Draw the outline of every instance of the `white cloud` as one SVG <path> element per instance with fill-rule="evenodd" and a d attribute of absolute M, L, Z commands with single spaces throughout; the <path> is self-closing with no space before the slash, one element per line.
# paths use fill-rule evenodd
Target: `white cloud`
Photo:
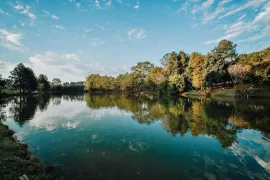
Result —
<path fill-rule="evenodd" d="M 13 8 L 21 14 L 27 15 L 31 20 L 35 20 L 36 18 L 35 13 L 34 15 L 31 11 L 30 13 L 31 6 L 27 5 L 23 6 L 25 5 L 14 5 Z"/>
<path fill-rule="evenodd" d="M 14 51 L 18 51 L 22 52 L 23 50 L 23 44 L 21 42 L 22 37 L 23 39 L 23 35 L 19 33 L 13 33 L 8 31 L 4 29 L 0 29 L 0 42 L 2 46 L 9 49 L 10 50 Z"/>
<path fill-rule="evenodd" d="M 176 11 L 178 12 L 183 11 L 187 11 L 189 7 L 190 3 L 186 2 L 184 3 L 183 3 L 181 7 Z"/>
<path fill-rule="evenodd" d="M 251 37 L 247 39 L 241 40 L 239 42 L 253 41 L 269 36 L 270 28 L 269 29 L 270 15 L 270 2 L 266 3 L 268 4 L 265 4 L 262 11 L 256 15 L 252 22 L 246 23 L 244 21 L 240 21 L 227 27 L 225 34 L 225 35 L 219 38 L 214 40 L 207 41 L 203 44 L 209 44 L 216 43 L 223 39 L 230 39 L 238 37 L 244 33 L 257 33 Z"/>
<path fill-rule="evenodd" d="M 22 45 L 20 41 L 22 38 L 23 37 L 22 34 L 12 33 L 11 33 L 4 29 L 0 29 L 1 39 L 2 39 L 10 43 L 12 43 L 19 46 L 23 46 Z"/>
<path fill-rule="evenodd" d="M 0 8 L 0 13 L 6 15 L 10 15 L 10 14 L 6 12 Z"/>
<path fill-rule="evenodd" d="M 238 36 L 242 33 L 240 32 L 235 32 L 230 34 L 229 34 L 214 40 L 207 41 L 203 44 L 212 44 L 217 43 L 224 39 L 228 39 L 228 40 Z"/>
<path fill-rule="evenodd" d="M 204 9 L 208 9 L 213 5 L 214 1 L 215 0 L 206 0 L 203 4 L 202 2 L 202 6 Z"/>
<path fill-rule="evenodd" d="M 217 6 L 215 10 L 212 12 L 211 12 L 208 10 L 205 11 L 203 15 L 202 22 L 204 24 L 208 23 L 214 20 L 221 14 L 225 12 L 226 12 L 226 10 L 224 6 L 226 6 L 224 5 L 228 3 L 232 0 L 222 0 L 224 1 L 220 1 Z"/>
<path fill-rule="evenodd" d="M 214 4 L 215 0 L 208 0 L 204 1 L 202 4 L 198 5 L 200 4 L 193 4 L 193 5 L 192 9 L 190 11 L 192 15 L 194 15 L 199 12 L 204 11 L 206 11 L 203 13 L 207 14 L 209 10 L 212 6 Z M 193 3 L 195 3 L 200 2 L 196 0 L 194 1 L 195 0 L 188 0 L 188 5 L 186 5 L 186 7 L 187 9 L 190 5 L 190 1 Z"/>
<path fill-rule="evenodd" d="M 224 15 L 218 18 L 221 19 L 223 18 L 237 13 L 251 7 L 257 7 L 261 6 L 265 1 L 266 3 L 266 0 L 251 0 L 249 1 L 245 4 L 241 5 L 241 6 L 228 12 Z"/>
<path fill-rule="evenodd" d="M 93 30 L 94 29 L 83 28 L 83 31 L 87 33 Z"/>
<path fill-rule="evenodd" d="M 0 74 L 1 74 L 3 78 L 8 78 L 9 74 L 10 76 L 10 71 L 11 71 L 15 68 L 16 64 L 15 63 L 7 62 L 3 60 L 0 60 Z"/>
<path fill-rule="evenodd" d="M 219 7 L 212 13 L 205 12 L 202 19 L 202 23 L 206 24 L 207 23 L 213 20 L 220 14 L 224 12 L 225 12 L 225 8 L 221 7 Z"/>
<path fill-rule="evenodd" d="M 128 38 L 131 40 L 139 40 L 144 38 L 147 36 L 144 34 L 144 30 L 136 28 L 136 29 L 129 30 L 127 34 L 128 34 Z"/>
<path fill-rule="evenodd" d="M 134 7 L 134 9 L 139 9 L 140 8 L 140 4 L 138 0 L 136 4 Z"/>
<path fill-rule="evenodd" d="M 67 61 L 66 54 L 64 55 L 58 54 L 51 51 L 49 51 L 43 54 L 37 54 L 33 55 L 28 58 L 30 66 L 36 74 L 46 74 L 50 80 L 56 77 L 59 78 L 63 81 L 69 82 L 72 81 L 80 81 L 84 80 L 86 76 L 84 71 L 75 64 L 75 61 Z M 72 58 L 72 55 L 68 57 Z"/>
<path fill-rule="evenodd" d="M 55 15 L 50 13 L 51 12 L 45 11 L 43 11 L 45 15 L 51 17 L 53 19 L 58 20 L 59 18 L 59 17 Z"/>
<path fill-rule="evenodd" d="M 140 6 L 138 4 L 134 6 L 135 9 L 139 9 Z"/>
<path fill-rule="evenodd" d="M 95 0 L 95 4 L 96 8 L 100 8 L 100 4 L 99 0 Z"/>
<path fill-rule="evenodd" d="M 112 0 L 108 0 L 106 4 L 104 4 L 108 7 L 112 5 Z"/>
<path fill-rule="evenodd" d="M 86 66 L 87 68 L 91 74 L 97 74 L 111 76 L 117 77 L 116 76 L 122 73 L 125 73 L 130 71 L 130 67 L 125 65 L 124 66 L 112 67 L 106 67 L 101 64 L 98 62 L 93 62 L 86 64 Z"/>
<path fill-rule="evenodd" d="M 57 29 L 64 29 L 66 27 L 59 25 L 53 25 L 49 26 Z"/>
<path fill-rule="evenodd" d="M 236 43 L 251 42 L 256 41 L 265 37 L 269 37 L 270 35 L 270 25 L 269 25 L 261 31 L 261 33 L 254 35 L 246 39 L 241 40 Z"/>
<path fill-rule="evenodd" d="M 246 17 L 246 14 L 243 14 L 242 16 L 237 19 L 237 21 L 241 21 L 242 20 Z"/>
<path fill-rule="evenodd" d="M 80 61 L 76 54 L 72 54 L 69 53 L 65 54 L 64 53 L 63 57 L 68 60 L 71 60 Z"/>
<path fill-rule="evenodd" d="M 91 41 L 91 45 L 92 47 L 96 47 L 104 44 L 104 41 L 103 41 L 98 38 L 92 38 Z"/>
<path fill-rule="evenodd" d="M 219 3 L 222 5 L 226 4 L 232 1 L 233 0 L 223 0 Z"/>

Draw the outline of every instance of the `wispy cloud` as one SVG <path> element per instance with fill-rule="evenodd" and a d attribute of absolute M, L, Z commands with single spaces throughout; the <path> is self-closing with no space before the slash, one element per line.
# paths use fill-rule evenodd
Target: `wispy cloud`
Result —
<path fill-rule="evenodd" d="M 21 41 L 23 37 L 23 35 L 19 33 L 13 33 L 8 31 L 4 29 L 0 29 L 0 42 L 2 46 L 9 49 L 13 51 L 22 51 L 23 43 L 22 45 Z"/>
<path fill-rule="evenodd" d="M 57 29 L 64 29 L 66 27 L 59 25 L 53 25 L 49 26 Z"/>
<path fill-rule="evenodd" d="M 205 9 L 208 9 L 213 5 L 214 1 L 215 0 L 206 0 L 206 1 L 202 3 L 202 7 Z"/>
<path fill-rule="evenodd" d="M 58 20 L 59 18 L 59 17 L 47 11 L 43 11 L 43 13 L 47 16 L 51 17 L 53 19 Z"/>
<path fill-rule="evenodd" d="M 10 15 L 10 14 L 6 12 L 2 9 L 0 7 L 0 13 L 6 15 Z"/>
<path fill-rule="evenodd" d="M 243 20 L 246 16 L 246 14 L 244 14 L 238 18 L 237 21 L 239 21 Z"/>
<path fill-rule="evenodd" d="M 31 6 L 30 5 L 26 5 L 18 4 L 17 5 L 13 5 L 13 7 L 15 10 L 16 11 L 20 13 L 21 14 L 27 15 L 31 20 L 35 20 L 36 19 L 36 15 L 29 10 L 31 10 Z"/>
<path fill-rule="evenodd" d="M 95 4 L 96 8 L 101 8 L 99 0 L 95 0 Z"/>
<path fill-rule="evenodd" d="M 93 30 L 94 29 L 83 28 L 83 31 L 87 33 Z"/>
<path fill-rule="evenodd" d="M 80 61 L 77 55 L 73 53 L 66 53 L 68 54 L 63 54 L 62 57 L 68 60 L 71 60 Z"/>
<path fill-rule="evenodd" d="M 128 34 L 128 38 L 131 40 L 139 40 L 145 38 L 146 36 L 144 32 L 144 30 L 136 28 L 137 29 L 133 29 L 129 30 L 127 34 Z"/>
<path fill-rule="evenodd" d="M 92 47 L 96 47 L 104 44 L 104 41 L 100 40 L 102 39 L 96 38 L 92 38 L 91 41 L 91 45 Z"/>
<path fill-rule="evenodd" d="M 225 35 L 219 38 L 214 40 L 207 41 L 203 44 L 209 44 L 216 43 L 223 39 L 230 39 L 238 37 L 244 33 L 252 32 L 254 33 L 255 32 L 256 34 L 249 38 L 244 40 L 240 40 L 239 42 L 250 41 L 254 41 L 260 39 L 264 37 L 269 36 L 270 32 L 269 24 L 270 20 L 270 2 L 268 2 L 268 3 L 264 5 L 263 10 L 255 16 L 255 17 L 251 22 L 247 23 L 243 21 L 240 21 L 233 24 L 227 27 L 225 34 Z M 258 30 L 260 31 L 255 31 L 258 27 L 262 27 Z"/>
<path fill-rule="evenodd" d="M 67 53 L 68 54 L 59 54 L 52 51 L 47 51 L 46 53 L 40 54 L 35 54 L 29 57 L 29 62 L 30 66 L 34 71 L 35 72 L 39 74 L 44 74 L 48 75 L 48 79 L 52 79 L 56 77 L 60 78 L 63 81 L 73 81 L 84 80 L 85 76 L 85 72 L 80 68 L 76 65 L 77 61 L 67 61 L 67 57 L 72 58 L 76 57 L 71 54 Z"/>
<path fill-rule="evenodd" d="M 221 19 L 223 18 L 237 13 L 251 7 L 258 7 L 262 5 L 263 3 L 267 1 L 268 0 L 251 0 L 249 1 L 245 4 L 244 4 L 237 8 L 230 11 L 223 15 L 218 18 Z"/>

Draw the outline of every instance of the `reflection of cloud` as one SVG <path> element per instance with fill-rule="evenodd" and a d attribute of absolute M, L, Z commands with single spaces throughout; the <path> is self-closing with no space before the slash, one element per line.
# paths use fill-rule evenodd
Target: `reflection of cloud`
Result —
<path fill-rule="evenodd" d="M 256 162 L 263 168 L 267 171 L 270 172 L 270 153 L 269 151 L 270 147 L 270 143 L 261 138 L 261 134 L 254 130 L 245 130 L 245 131 L 239 134 L 238 133 L 238 137 L 239 143 L 235 143 L 229 148 L 234 155 L 238 156 L 239 160 L 243 163 L 243 168 L 246 164 L 245 158 L 248 157 L 253 157 Z M 259 147 L 261 148 L 256 148 Z"/>
<path fill-rule="evenodd" d="M 96 110 L 91 109 L 85 105 L 85 102 L 81 101 L 67 101 L 63 99 L 62 98 L 61 103 L 62 104 L 56 105 L 58 106 L 53 105 L 53 101 L 49 104 L 46 111 L 43 111 L 37 110 L 33 119 L 29 122 L 30 126 L 33 126 L 37 128 L 44 128 L 48 131 L 52 131 L 57 129 L 58 128 L 76 129 L 81 123 L 82 121 L 97 120 L 101 119 L 102 117 L 109 116 L 113 116 L 124 115 L 129 114 L 124 111 L 120 110 L 117 108 L 104 108 Z M 86 114 L 78 118 L 77 116 L 81 114 Z"/>
<path fill-rule="evenodd" d="M 257 156 L 254 157 L 255 159 L 258 163 L 259 164 L 264 168 L 270 172 L 270 162 L 266 162 L 261 159 Z"/>
<path fill-rule="evenodd" d="M 74 129 L 78 127 L 79 123 L 80 122 L 72 122 L 74 123 L 70 122 L 66 122 L 68 123 L 64 123 L 62 126 L 65 128 L 70 129 Z"/>
<path fill-rule="evenodd" d="M 146 149 L 147 149 L 147 144 L 143 142 L 139 141 L 134 141 L 136 142 L 129 142 L 129 149 L 132 151 L 139 152 L 137 151 L 142 151 Z"/>

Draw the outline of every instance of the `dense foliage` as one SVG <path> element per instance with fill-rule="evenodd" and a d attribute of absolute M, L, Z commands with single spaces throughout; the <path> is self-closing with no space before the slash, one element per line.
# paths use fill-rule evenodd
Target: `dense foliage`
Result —
<path fill-rule="evenodd" d="M 244 84 L 249 86 L 256 85 L 270 85 L 270 48 L 267 48 L 259 52 L 255 52 L 248 54 L 244 54 L 238 55 L 236 52 L 236 44 L 227 40 L 222 40 L 215 48 L 205 55 L 195 52 L 188 54 L 183 51 L 167 53 L 161 58 L 161 67 L 154 66 L 154 65 L 147 61 L 137 63 L 137 65 L 132 67 L 130 73 L 121 74 L 117 77 L 103 76 L 96 74 L 92 74 L 86 78 L 85 86 L 86 85 L 85 89 L 89 91 L 130 91 L 134 92 L 139 91 L 155 91 L 164 94 L 175 94 L 193 89 L 198 89 L 202 90 L 211 88 L 217 85 L 225 86 L 240 85 Z"/>
<path fill-rule="evenodd" d="M 161 68 L 147 61 L 138 63 L 131 68 L 131 72 L 119 75 L 116 77 L 106 76 L 102 76 L 98 74 L 92 74 L 86 78 L 86 82 L 66 82 L 62 83 L 60 79 L 54 78 L 50 83 L 46 75 L 41 74 L 37 77 L 29 67 L 25 67 L 22 63 L 18 64 L 10 74 L 9 79 L 4 79 L 0 76 L 0 92 L 4 89 L 9 89 L 18 90 L 23 93 L 37 90 L 41 92 L 49 91 L 59 93 L 82 92 L 83 90 L 90 91 L 107 91 L 138 92 L 145 91 L 158 92 L 161 94 L 176 94 L 180 92 L 185 92 L 193 89 L 200 90 L 207 90 L 217 85 L 220 86 L 244 85 L 248 87 L 256 85 L 270 86 L 270 47 L 259 52 L 255 52 L 248 54 L 242 54 L 238 55 L 236 52 L 236 44 L 227 40 L 222 40 L 215 48 L 205 55 L 195 52 L 188 54 L 183 51 L 167 53 L 161 58 Z"/>
<path fill-rule="evenodd" d="M 83 92 L 84 88 L 84 82 L 68 82 L 62 83 L 60 79 L 56 78 L 54 78 L 50 83 L 46 75 L 42 74 L 40 74 L 37 78 L 36 76 L 31 68 L 27 67 L 26 67 L 21 63 L 20 62 L 10 73 L 10 75 L 8 79 L 3 79 L 0 75 L 0 92 L 3 92 L 5 90 L 8 92 L 12 92 L 18 90 L 19 90 L 20 95 L 22 93 L 27 93 L 38 90 L 40 92 L 47 92 L 62 93 L 79 92 Z"/>

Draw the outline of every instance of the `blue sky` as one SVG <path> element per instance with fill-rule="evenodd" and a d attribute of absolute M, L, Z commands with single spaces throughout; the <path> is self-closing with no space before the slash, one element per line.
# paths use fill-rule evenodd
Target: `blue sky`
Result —
<path fill-rule="evenodd" d="M 41 73 L 45 74 L 51 79 L 58 76 L 62 81 L 71 81 L 84 80 L 86 76 L 92 73 L 98 73 L 104 75 L 115 75 L 129 71 L 130 67 L 140 61 L 149 61 L 158 66 L 160 59 L 165 53 L 182 50 L 188 53 L 196 51 L 205 54 L 216 46 L 221 39 L 229 39 L 238 44 L 237 53 L 246 53 L 263 49 L 270 46 L 270 0 L 264 0 L 61 0 L 25 0 L 13 1 L 0 0 L 0 73 L 6 78 L 17 63 L 22 62 L 27 66 L 31 67 L 37 75 Z"/>

